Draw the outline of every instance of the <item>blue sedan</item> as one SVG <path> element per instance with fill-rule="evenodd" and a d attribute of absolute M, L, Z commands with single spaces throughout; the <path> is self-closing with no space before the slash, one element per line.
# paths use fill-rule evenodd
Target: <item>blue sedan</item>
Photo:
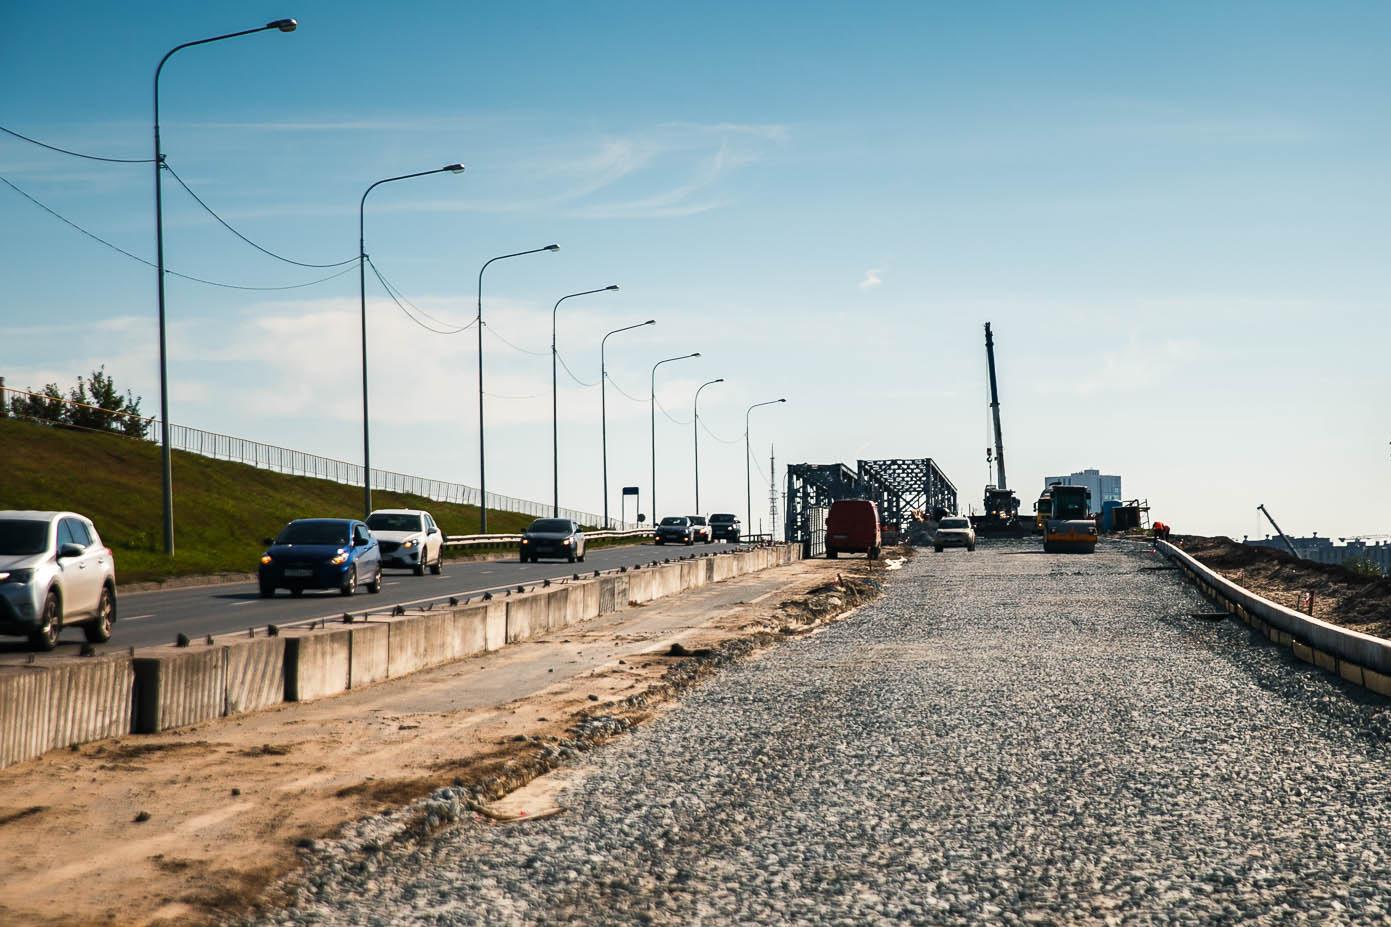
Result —
<path fill-rule="evenodd" d="M 379 545 L 364 522 L 353 519 L 297 519 L 287 524 L 274 540 L 266 540 L 268 548 L 260 559 L 259 584 L 261 597 L 272 597 L 278 588 L 287 588 L 293 596 L 301 595 L 305 589 L 337 589 L 342 595 L 352 596 L 360 583 L 371 593 L 380 592 L 382 585 L 382 569 Z"/>

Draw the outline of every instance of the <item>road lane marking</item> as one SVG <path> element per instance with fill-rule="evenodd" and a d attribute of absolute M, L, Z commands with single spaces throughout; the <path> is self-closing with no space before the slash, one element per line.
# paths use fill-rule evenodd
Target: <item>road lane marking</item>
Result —
<path fill-rule="evenodd" d="M 129 616 L 118 616 L 118 620 L 124 622 L 136 621 L 148 618 L 154 617 L 154 614 L 141 614 L 143 615 Z"/>
<path fill-rule="evenodd" d="M 255 600 L 247 601 L 231 603 L 229 607 L 242 607 L 254 604 L 257 604 Z"/>

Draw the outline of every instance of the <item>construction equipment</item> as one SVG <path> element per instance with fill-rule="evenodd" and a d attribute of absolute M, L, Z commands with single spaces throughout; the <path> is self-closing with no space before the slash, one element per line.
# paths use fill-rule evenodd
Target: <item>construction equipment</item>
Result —
<path fill-rule="evenodd" d="M 1090 491 L 1087 487 L 1054 484 L 1051 488 L 1051 512 L 1045 523 L 1043 543 L 1045 551 L 1051 553 L 1093 553 L 1097 542 L 1097 524 L 1090 514 Z"/>
<path fill-rule="evenodd" d="M 1021 504 L 1015 493 L 1008 488 L 1006 475 L 995 361 L 993 336 L 990 323 L 986 322 L 985 335 L 994 441 L 993 456 L 997 477 L 996 483 L 985 486 L 983 513 L 972 518 L 973 526 L 979 534 L 1001 536 L 1022 536 L 1028 528 L 1020 524 L 1018 513 Z M 987 461 L 991 461 L 992 449 L 987 448 Z"/>
<path fill-rule="evenodd" d="M 1303 559 L 1292 543 L 1275 521 L 1264 505 L 1260 504 L 1257 508 L 1265 516 L 1277 533 L 1291 554 L 1297 559 Z"/>
<path fill-rule="evenodd" d="M 1052 506 L 1052 488 L 1060 484 L 1052 483 L 1043 492 L 1033 505 L 1035 514 L 1033 528 L 1033 533 L 1041 535 L 1045 532 L 1046 523 L 1051 514 Z"/>

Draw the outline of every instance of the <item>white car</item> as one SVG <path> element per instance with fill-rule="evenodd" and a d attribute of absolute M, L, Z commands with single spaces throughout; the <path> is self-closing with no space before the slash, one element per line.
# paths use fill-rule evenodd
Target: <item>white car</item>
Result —
<path fill-rule="evenodd" d="M 444 536 L 429 513 L 421 510 L 395 509 L 374 510 L 367 519 L 367 525 L 379 544 L 382 566 L 410 569 L 418 576 L 423 576 L 427 568 L 435 575 L 442 574 L 444 555 Z"/>
<path fill-rule="evenodd" d="M 954 515 L 944 517 L 939 521 L 937 530 L 934 537 L 934 548 L 936 552 L 942 552 L 945 547 L 964 547 L 969 551 L 974 551 L 976 544 L 976 535 L 968 517 Z"/>
<path fill-rule="evenodd" d="M 27 635 L 33 648 L 46 651 L 55 649 L 64 626 L 82 625 L 87 641 L 95 643 L 109 641 L 116 616 L 116 585 L 113 552 L 103 544 L 91 520 L 72 512 L 4 511 L 0 513 L 0 633 Z"/>

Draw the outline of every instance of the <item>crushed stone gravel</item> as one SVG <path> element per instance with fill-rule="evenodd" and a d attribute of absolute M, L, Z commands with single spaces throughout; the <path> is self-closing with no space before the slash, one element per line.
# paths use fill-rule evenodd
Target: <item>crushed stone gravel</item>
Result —
<path fill-rule="evenodd" d="M 405 841 L 406 812 L 363 821 L 340 841 L 316 845 L 307 874 L 291 889 L 293 904 L 257 920 L 263 925 L 684 924 L 718 925 L 1061 924 L 1391 924 L 1390 710 L 1386 701 L 1300 663 L 1235 622 L 1195 618 L 1213 608 L 1142 545 L 1102 544 L 1094 556 L 1045 555 L 1022 541 L 982 543 L 975 553 L 920 554 L 889 577 L 884 597 L 842 622 L 726 669 L 656 720 L 586 757 L 597 768 L 559 796 L 565 813 L 533 823 L 497 824 L 481 819 L 446 788 L 426 802 L 437 833 Z"/>

